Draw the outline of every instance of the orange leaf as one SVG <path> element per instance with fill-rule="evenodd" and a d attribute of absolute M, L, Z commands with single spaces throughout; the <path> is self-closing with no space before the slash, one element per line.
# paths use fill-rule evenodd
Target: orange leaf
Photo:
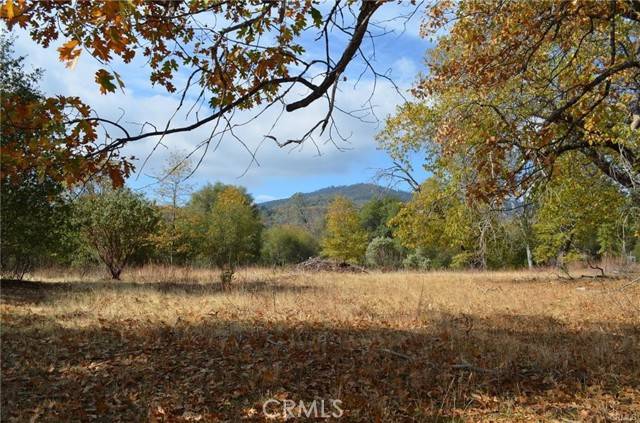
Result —
<path fill-rule="evenodd" d="M 5 6 L 6 13 L 6 17 L 9 19 L 11 19 L 14 17 L 13 0 L 7 0 Z"/>
<path fill-rule="evenodd" d="M 119 169 L 114 167 L 110 167 L 108 170 L 109 176 L 112 182 L 113 187 L 116 188 L 123 186 L 124 182 L 123 176 L 122 175 Z"/>
<path fill-rule="evenodd" d="M 58 51 L 60 56 L 60 60 L 68 62 L 66 67 L 73 67 L 77 61 L 82 49 L 76 48 L 79 44 L 79 40 L 71 40 L 65 43 L 64 43 L 62 47 L 58 48 Z"/>

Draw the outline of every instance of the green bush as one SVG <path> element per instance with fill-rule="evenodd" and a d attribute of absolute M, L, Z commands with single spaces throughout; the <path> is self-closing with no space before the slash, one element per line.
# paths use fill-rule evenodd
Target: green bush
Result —
<path fill-rule="evenodd" d="M 6 177 L 0 185 L 0 213 L 2 217 L 0 228 L 2 244 L 2 253 L 0 257 L 0 271 L 4 277 L 20 279 L 35 266 L 54 263 L 63 255 L 70 224 L 70 209 L 63 195 L 62 185 L 48 178 L 39 178 L 34 172 L 23 175 L 21 179 L 15 182 Z"/>
<path fill-rule="evenodd" d="M 475 256 L 472 252 L 461 252 L 452 257 L 450 268 L 459 270 L 468 268 L 472 267 Z"/>
<path fill-rule="evenodd" d="M 418 248 L 410 254 L 403 260 L 402 264 L 405 269 L 410 270 L 428 270 L 432 268 L 432 263 L 430 259 L 424 253 L 422 249 Z"/>
<path fill-rule="evenodd" d="M 265 264 L 282 265 L 298 263 L 303 261 L 313 256 L 317 255 L 319 247 L 318 243 L 312 235 L 308 231 L 301 227 L 289 225 L 281 225 L 265 230 L 262 253 L 262 259 Z"/>

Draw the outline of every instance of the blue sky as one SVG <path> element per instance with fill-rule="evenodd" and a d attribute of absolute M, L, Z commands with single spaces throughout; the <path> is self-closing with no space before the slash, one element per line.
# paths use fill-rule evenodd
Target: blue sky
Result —
<path fill-rule="evenodd" d="M 379 122 L 365 123 L 346 116 L 336 116 L 341 132 L 350 136 L 349 143 L 341 143 L 339 149 L 330 143 L 318 142 L 318 148 L 309 143 L 299 147 L 282 149 L 265 141 L 263 135 L 268 133 L 276 114 L 266 114 L 239 130 L 240 136 L 252 150 L 258 148 L 256 155 L 259 165 L 254 164 L 245 172 L 252 158 L 243 147 L 231 137 L 223 138 L 217 151 L 209 151 L 190 181 L 196 188 L 210 182 L 218 181 L 245 186 L 258 202 L 287 197 L 296 192 L 307 192 L 331 185 L 343 185 L 361 182 L 372 182 L 377 170 L 389 166 L 390 161 L 385 152 L 378 150 L 374 136 L 382 128 L 383 120 L 403 101 L 390 84 L 379 80 L 372 102 Z M 148 80 L 149 71 L 142 60 L 137 59 L 128 65 L 116 63 L 112 66 L 122 77 L 126 86 L 125 93 L 101 95 L 93 79 L 95 71 L 102 66 L 85 51 L 74 69 L 68 69 L 59 61 L 56 49 L 66 40 L 58 39 L 47 50 L 33 43 L 24 31 L 16 31 L 15 49 L 17 54 L 27 56 L 27 66 L 40 67 L 46 71 L 40 88 L 47 94 L 77 95 L 97 110 L 101 116 L 117 119 L 124 112 L 123 122 L 153 122 L 162 127 L 175 108 L 178 99 L 161 88 L 152 87 Z M 376 40 L 374 65 L 380 73 L 390 70 L 390 75 L 403 91 L 409 89 L 418 72 L 423 71 L 423 56 L 431 44 L 417 35 L 421 17 L 418 12 L 406 25 L 406 32 L 399 21 L 385 22 L 384 26 L 397 31 Z M 153 197 L 152 175 L 158 175 L 169 151 L 187 153 L 200 141 L 208 136 L 207 129 L 165 138 L 166 148 L 162 147 L 155 151 L 142 170 L 142 159 L 136 162 L 139 171 L 126 182 L 132 187 L 145 190 Z M 338 105 L 348 109 L 360 108 L 370 95 L 373 79 L 369 74 L 354 87 L 354 83 L 362 69 L 362 61 L 356 60 L 347 69 L 347 82 L 339 84 Z M 319 104 L 283 117 L 272 133 L 280 138 L 299 136 L 306 131 L 307 125 L 325 109 Z M 410 4 L 391 4 L 382 6 L 375 20 L 381 22 L 409 10 Z M 131 143 L 123 153 L 144 159 L 152 150 L 155 140 Z M 424 172 L 420 172 L 420 157 L 414 161 L 418 177 L 425 178 Z M 315 47 L 312 39 L 302 42 L 311 54 Z M 362 50 L 368 55 L 372 53 L 372 46 L 365 41 Z M 184 123 L 184 117 L 176 116 L 175 124 Z M 186 78 L 182 73 L 178 78 Z"/>

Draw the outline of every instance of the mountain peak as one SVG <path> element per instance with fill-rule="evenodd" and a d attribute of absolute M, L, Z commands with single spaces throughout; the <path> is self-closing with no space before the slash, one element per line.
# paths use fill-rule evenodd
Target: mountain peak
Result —
<path fill-rule="evenodd" d="M 373 198 L 380 197 L 380 198 L 388 196 L 397 198 L 402 201 L 408 201 L 411 197 L 411 193 L 370 183 L 356 183 L 356 184 L 325 187 L 314 191 L 305 193 L 297 192 L 290 197 L 285 199 L 272 200 L 260 203 L 260 207 L 269 209 L 279 205 L 290 201 L 296 197 L 314 201 L 321 199 L 330 201 L 337 196 L 343 196 L 348 198 L 353 201 L 356 205 L 360 206 Z"/>
<path fill-rule="evenodd" d="M 343 196 L 351 200 L 359 207 L 374 198 L 394 197 L 401 201 L 406 202 L 411 198 L 411 194 L 405 191 L 397 190 L 369 183 L 359 183 L 350 185 L 326 187 L 312 192 L 304 193 L 297 193 L 286 199 L 273 200 L 258 204 L 264 216 L 265 223 L 269 226 L 281 224 L 290 224 L 304 226 L 313 232 L 320 231 L 323 224 L 324 216 L 329 205 L 336 196 Z"/>

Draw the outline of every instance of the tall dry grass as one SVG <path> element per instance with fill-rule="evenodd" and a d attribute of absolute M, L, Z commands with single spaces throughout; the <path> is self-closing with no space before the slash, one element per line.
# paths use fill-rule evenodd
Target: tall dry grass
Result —
<path fill-rule="evenodd" d="M 231 290 L 222 292 L 217 271 L 199 268 L 150 265 L 130 270 L 124 274 L 122 281 L 111 281 L 101 269 L 86 273 L 75 271 L 45 271 L 31 275 L 30 279 L 47 283 L 52 287 L 62 283 L 68 290 L 55 291 L 46 302 L 27 309 L 44 313 L 71 313 L 81 311 L 86 314 L 88 324 L 92 319 L 125 318 L 152 318 L 174 323 L 178 319 L 198 319 L 214 310 L 220 316 L 231 313 L 237 318 L 254 318 L 258 316 L 277 320 L 294 314 L 300 319 L 318 321 L 380 321 L 399 326 L 407 326 L 427 320 L 432 316 L 445 313 L 457 316 L 468 315 L 480 318 L 496 315 L 541 316 L 569 323 L 593 321 L 636 321 L 639 311 L 638 290 L 628 283 L 632 276 L 615 280 L 586 279 L 568 280 L 561 277 L 554 270 L 472 272 L 437 271 L 425 273 L 409 272 L 372 272 L 365 274 L 307 273 L 281 268 L 245 268 L 237 271 Z M 79 324 L 75 318 L 70 324 Z"/>

